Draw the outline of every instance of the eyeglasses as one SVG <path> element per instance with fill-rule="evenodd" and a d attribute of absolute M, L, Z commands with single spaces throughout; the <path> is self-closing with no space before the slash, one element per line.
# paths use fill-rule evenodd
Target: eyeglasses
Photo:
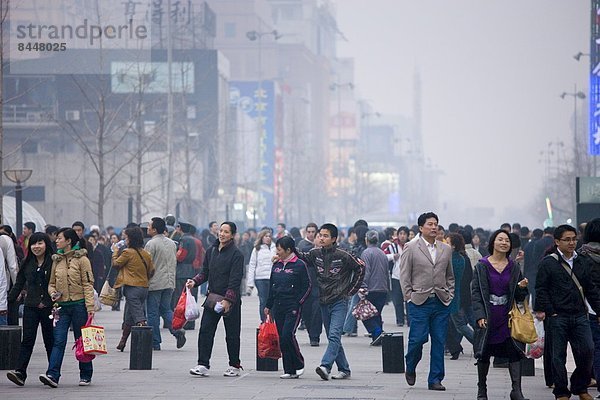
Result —
<path fill-rule="evenodd" d="M 574 238 L 570 238 L 558 239 L 561 241 L 567 243 L 575 243 L 577 242 L 577 238 L 573 237 Z"/>

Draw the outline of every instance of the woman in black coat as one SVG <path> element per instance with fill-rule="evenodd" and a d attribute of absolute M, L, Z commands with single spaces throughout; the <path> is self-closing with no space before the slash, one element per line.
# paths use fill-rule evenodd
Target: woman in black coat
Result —
<path fill-rule="evenodd" d="M 505 357 L 509 359 L 509 371 L 512 383 L 512 389 L 510 393 L 510 400 L 524 400 L 521 389 L 521 367 L 520 360 L 524 355 L 524 344 L 516 341 L 511 337 L 508 325 L 508 314 L 514 301 L 521 302 L 528 296 L 528 280 L 521 275 L 520 266 L 509 257 L 512 247 L 511 237 L 503 230 L 496 230 L 489 239 L 488 250 L 491 255 L 480 260 L 475 267 L 472 284 L 472 297 L 474 317 L 476 324 L 475 328 L 474 355 L 477 360 L 478 376 L 478 400 L 487 400 L 487 387 L 486 382 L 489 369 L 491 356 Z"/>
<path fill-rule="evenodd" d="M 7 378 L 19 386 L 23 386 L 27 377 L 27 368 L 35 345 L 38 328 L 41 324 L 42 335 L 48 359 L 49 361 L 54 341 L 53 332 L 53 322 L 50 318 L 53 303 L 48 292 L 48 284 L 51 272 L 53 248 L 49 237 L 45 233 L 36 232 L 31 235 L 28 245 L 28 255 L 18 273 L 16 281 L 8 296 L 9 301 L 18 301 L 24 298 L 23 324 L 23 337 L 19 356 L 15 370 L 7 372 Z"/>

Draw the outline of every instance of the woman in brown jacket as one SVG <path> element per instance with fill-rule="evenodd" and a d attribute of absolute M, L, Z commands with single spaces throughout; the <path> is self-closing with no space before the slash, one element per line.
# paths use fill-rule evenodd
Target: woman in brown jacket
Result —
<path fill-rule="evenodd" d="M 81 338 L 81 329 L 94 314 L 94 300 L 93 275 L 84 243 L 72 228 L 63 228 L 58 231 L 56 242 L 57 246 L 57 254 L 52 256 L 53 263 L 48 286 L 48 292 L 52 301 L 55 302 L 53 314 L 54 320 L 54 342 L 47 372 L 39 376 L 40 381 L 51 388 L 57 388 L 60 377 L 60 373 L 66 345 L 69 328 L 72 324 L 75 339 Z M 80 377 L 79 386 L 88 386 L 91 382 L 93 372 L 92 361 L 86 363 L 79 362 Z"/>
<path fill-rule="evenodd" d="M 117 347 L 118 350 L 123 351 L 133 325 L 143 326 L 147 325 L 147 319 L 145 311 L 146 300 L 148 293 L 149 281 L 154 273 L 154 268 L 150 254 L 144 249 L 143 236 L 142 230 L 138 227 L 127 228 L 124 232 L 124 238 L 127 247 L 121 252 L 115 243 L 112 248 L 113 252 L 112 261 L 113 268 L 119 270 L 115 284 L 115 288 L 121 287 L 126 300 L 124 315 L 124 319 L 122 327 L 123 331 L 122 337 Z"/>

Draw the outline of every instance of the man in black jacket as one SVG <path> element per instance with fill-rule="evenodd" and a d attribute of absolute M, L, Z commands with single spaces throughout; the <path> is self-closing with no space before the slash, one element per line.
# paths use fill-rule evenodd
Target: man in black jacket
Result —
<path fill-rule="evenodd" d="M 557 399 L 568 399 L 573 394 L 578 395 L 580 399 L 593 399 L 587 392 L 587 386 L 591 378 L 594 345 L 589 327 L 586 299 L 596 313 L 600 314 L 600 289 L 594 285 L 590 277 L 590 271 L 577 256 L 575 249 L 577 238 L 576 229 L 569 225 L 560 225 L 554 232 L 555 251 L 544 258 L 539 267 L 536 285 L 537 296 L 534 309 L 538 319 L 549 318 L 548 326 L 552 340 L 552 366 L 555 387 L 553 393 Z M 576 367 L 571 376 L 571 389 L 568 388 L 566 365 L 566 356 L 567 342 L 571 345 Z"/>
<path fill-rule="evenodd" d="M 320 227 L 318 239 L 318 247 L 313 249 L 306 253 L 299 252 L 297 256 L 309 264 L 309 268 L 316 268 L 317 282 L 319 289 L 319 299 L 322 317 L 328 340 L 328 346 L 322 358 L 320 366 L 316 368 L 317 374 L 324 380 L 329 380 L 332 367 L 335 361 L 339 372 L 330 378 L 337 379 L 347 379 L 352 374 L 341 343 L 341 335 L 348 307 L 348 299 L 357 292 L 361 286 L 365 270 L 364 263 L 349 253 L 338 248 L 336 244 L 338 233 L 337 227 L 332 224 L 325 224 Z"/>

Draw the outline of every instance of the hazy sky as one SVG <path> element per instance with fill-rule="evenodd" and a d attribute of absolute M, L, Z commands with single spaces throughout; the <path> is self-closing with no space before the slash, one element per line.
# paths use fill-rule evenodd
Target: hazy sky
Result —
<path fill-rule="evenodd" d="M 492 223 L 521 221 L 532 226 L 541 225 L 542 221 L 532 220 L 527 211 L 542 186 L 544 164 L 539 162 L 541 152 L 550 141 L 562 140 L 570 145 L 572 134 L 569 125 L 573 107 L 573 98 L 562 99 L 558 96 L 564 91 L 572 91 L 575 84 L 587 93 L 589 57 L 576 62 L 572 56 L 579 51 L 589 53 L 589 0 L 342 0 L 337 0 L 338 26 L 349 40 L 339 46 L 340 55 L 355 57 L 355 80 L 361 94 L 370 100 L 377 112 L 412 116 L 413 75 L 415 70 L 421 71 L 424 151 L 445 173 L 441 178 L 441 190 L 448 208 L 439 211 L 442 223 L 460 219 L 468 206 L 493 207 L 497 209 Z"/>

